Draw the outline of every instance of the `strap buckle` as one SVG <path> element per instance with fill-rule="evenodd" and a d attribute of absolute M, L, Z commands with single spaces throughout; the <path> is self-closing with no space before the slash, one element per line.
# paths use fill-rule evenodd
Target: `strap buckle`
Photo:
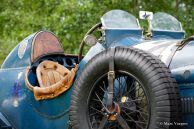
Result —
<path fill-rule="evenodd" d="M 108 79 L 115 79 L 115 71 L 109 71 L 108 74 Z"/>

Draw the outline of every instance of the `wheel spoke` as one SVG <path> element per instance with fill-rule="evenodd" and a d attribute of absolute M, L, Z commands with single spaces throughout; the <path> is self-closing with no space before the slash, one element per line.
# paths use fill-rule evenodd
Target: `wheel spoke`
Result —
<path fill-rule="evenodd" d="M 101 104 L 101 101 L 98 99 L 91 99 L 95 101 L 96 101 L 96 102 Z"/>
<path fill-rule="evenodd" d="M 95 109 L 97 108 L 91 107 L 90 108 L 101 114 L 103 114 L 103 112 L 99 110 Z M 91 114 L 90 113 L 90 115 L 91 115 Z"/>
<path fill-rule="evenodd" d="M 137 87 L 131 85 L 129 91 L 127 91 L 123 96 L 127 96 L 125 95 L 130 94 L 130 92 L 131 92 Z M 119 99 L 122 99 L 120 98 L 122 97 L 121 95 Z M 132 86 L 134 87 L 131 89 Z"/>
<path fill-rule="evenodd" d="M 100 88 L 104 93 L 106 92 L 105 89 L 101 88 L 103 87 L 101 85 Z"/>
<path fill-rule="evenodd" d="M 130 128 L 127 123 L 120 114 L 118 114 L 117 119 L 119 123 L 123 129 L 130 129 Z"/>
<path fill-rule="evenodd" d="M 139 127 L 142 129 L 143 128 L 139 125 L 139 121 L 134 120 L 133 118 L 124 111 L 123 111 L 125 115 L 127 115 L 131 120 L 133 122 Z"/>
<path fill-rule="evenodd" d="M 104 116 L 101 121 L 98 129 L 103 129 L 104 128 L 106 123 L 108 119 L 108 117 L 106 116 Z"/>
<path fill-rule="evenodd" d="M 106 106 L 105 102 L 107 98 L 108 87 L 107 76 L 106 76 L 95 85 L 89 101 L 89 115 L 91 123 L 93 129 L 135 129 L 133 128 L 143 129 L 147 128 L 149 120 L 150 115 L 149 110 L 149 105 L 148 101 L 143 85 L 141 85 L 137 79 L 132 76 L 128 75 L 125 73 L 120 74 L 119 72 L 116 72 L 116 76 L 114 86 L 114 100 L 113 98 L 114 103 L 118 104 L 120 110 L 117 114 L 116 120 L 112 120 L 110 114 L 112 109 L 109 110 Z M 107 115 L 104 114 L 109 114 L 109 118 Z"/>
<path fill-rule="evenodd" d="M 95 93 L 95 94 L 99 101 L 102 105 L 105 109 L 105 106 L 100 98 L 96 92 Z"/>
<path fill-rule="evenodd" d="M 120 108 L 124 108 L 133 112 L 129 112 L 132 113 L 137 112 L 148 116 L 149 115 L 148 112 L 143 111 L 141 111 L 145 109 L 139 107 L 139 109 L 137 110 L 133 110 L 129 108 L 123 106 Z M 137 105 L 136 107 L 138 107 Z"/>

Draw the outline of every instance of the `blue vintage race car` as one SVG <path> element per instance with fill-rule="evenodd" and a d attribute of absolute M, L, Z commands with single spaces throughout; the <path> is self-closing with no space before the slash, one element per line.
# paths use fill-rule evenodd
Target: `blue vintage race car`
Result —
<path fill-rule="evenodd" d="M 100 22 L 91 28 L 86 34 L 80 45 L 80 51 L 78 55 L 65 54 L 60 42 L 53 33 L 46 31 L 42 31 L 32 34 L 19 43 L 6 58 L 0 69 L 0 128 L 3 129 L 100 129 L 175 129 L 194 129 L 194 57 L 192 53 L 194 49 L 194 37 L 184 39 L 184 31 L 179 20 L 168 14 L 159 12 L 153 15 L 145 12 L 141 17 L 148 19 L 149 27 L 145 32 L 141 29 L 138 19 L 127 12 L 119 10 L 113 10 L 103 15 Z M 85 44 L 92 46 L 84 56 L 82 55 Z M 100 33 L 100 37 L 96 38 L 93 33 Z"/>

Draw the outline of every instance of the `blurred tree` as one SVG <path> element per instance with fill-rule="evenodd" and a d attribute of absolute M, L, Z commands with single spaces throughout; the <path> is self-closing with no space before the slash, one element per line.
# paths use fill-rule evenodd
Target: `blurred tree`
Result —
<path fill-rule="evenodd" d="M 187 36 L 194 34 L 194 22 L 191 22 L 194 18 L 193 0 L 134 0 L 67 0 L 41 0 L 37 1 L 31 0 L 19 0 L 15 1 L 11 0 L 0 0 L 0 65 L 4 59 L 13 48 L 16 44 L 27 36 L 34 32 L 41 30 L 48 30 L 54 32 L 61 41 L 66 53 L 78 53 L 79 44 L 81 40 L 86 32 L 91 26 L 99 21 L 101 16 L 106 12 L 112 9 L 120 9 L 125 10 L 133 14 L 138 17 L 138 12 L 141 10 L 146 10 L 156 12 L 161 11 L 166 12 L 174 16 L 182 22 L 184 28 L 187 33 Z"/>

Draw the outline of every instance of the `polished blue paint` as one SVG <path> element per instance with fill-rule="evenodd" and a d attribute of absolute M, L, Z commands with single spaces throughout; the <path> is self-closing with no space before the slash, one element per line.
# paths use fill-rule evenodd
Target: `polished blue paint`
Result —
<path fill-rule="evenodd" d="M 171 31 L 167 31 L 159 30 L 161 31 L 157 30 L 153 30 L 152 33 L 153 39 L 159 39 L 160 38 L 169 39 L 167 38 L 172 39 L 183 39 L 185 36 L 185 32 L 182 31 L 178 32 L 180 31 L 175 32 Z"/>
<path fill-rule="evenodd" d="M 142 30 L 140 29 L 105 29 L 105 33 L 106 45 L 107 47 L 114 46 L 111 44 L 114 44 L 120 40 L 126 39 L 127 40 L 126 38 L 131 38 L 126 42 L 122 42 L 121 45 L 127 43 L 129 45 L 137 44 L 139 40 L 140 38 L 141 40 L 142 34 Z"/>
<path fill-rule="evenodd" d="M 32 41 L 34 37 L 34 35 L 37 33 L 34 33 L 32 34 L 27 37 L 12 50 L 5 60 L 1 67 L 2 68 L 4 69 L 9 68 L 14 68 L 23 67 L 27 66 L 31 64 L 31 58 L 30 60 L 31 54 L 31 49 Z M 25 53 L 24 52 L 24 57 L 21 59 L 19 58 L 18 53 L 18 49 L 20 45 L 22 42 L 26 42 L 27 43 L 27 47 Z"/>
<path fill-rule="evenodd" d="M 181 96 L 183 98 L 187 98 L 194 97 L 194 57 L 193 53 L 194 47 L 194 41 L 191 41 L 181 50 L 176 53 L 175 54 L 171 63 L 170 68 L 174 77 L 175 77 L 178 84 L 179 84 Z M 191 129 L 193 126 L 194 128 L 194 121 L 193 123 L 194 118 L 194 114 L 190 113 L 191 114 L 187 113 L 189 114 L 184 114 L 183 121 L 187 123 L 189 123 L 186 129 Z"/>
<path fill-rule="evenodd" d="M 0 72 L 0 89 L 1 87 L 0 94 L 0 112 L 2 112 L 9 121 L 14 128 L 19 129 L 63 129 L 68 128 L 69 124 L 69 109 L 72 91 L 75 84 L 73 84 L 72 88 L 63 94 L 56 98 L 47 100 L 40 101 L 36 101 L 32 92 L 27 89 L 25 85 L 24 79 L 24 75 L 26 68 L 31 62 L 26 63 L 26 59 L 29 61 L 30 57 L 26 58 L 26 55 L 30 56 L 29 52 L 31 47 L 31 39 L 35 35 L 30 35 L 28 42 L 28 48 L 25 55 L 23 59 L 15 58 L 20 63 L 14 65 L 11 61 L 13 60 L 12 56 L 8 56 Z M 88 53 L 81 62 L 76 76 L 78 77 L 80 73 L 83 69 L 86 63 L 94 56 L 98 53 L 105 49 L 101 44 L 97 43 L 96 45 L 92 47 Z M 30 75 L 29 78 L 30 82 L 33 84 L 36 82 L 35 75 Z M 19 44 L 11 53 L 11 55 L 17 56 L 17 53 Z"/>

